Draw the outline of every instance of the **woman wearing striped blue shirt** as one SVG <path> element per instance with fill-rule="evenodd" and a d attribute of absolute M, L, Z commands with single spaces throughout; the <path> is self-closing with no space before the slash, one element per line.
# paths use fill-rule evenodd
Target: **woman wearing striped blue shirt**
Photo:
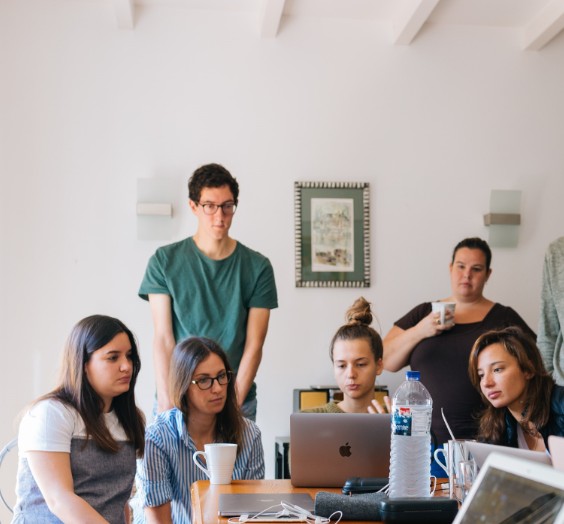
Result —
<path fill-rule="evenodd" d="M 174 408 L 159 414 L 146 431 L 145 455 L 138 468 L 137 481 L 138 490 L 135 507 L 142 504 L 144 512 L 135 510 L 135 523 L 191 523 L 190 486 L 195 480 L 208 480 L 204 473 L 193 463 L 192 456 L 196 451 L 203 450 L 205 444 L 216 442 L 236 443 L 238 447 L 233 474 L 233 479 L 264 479 L 264 456 L 260 431 L 253 422 L 243 417 L 238 407 L 232 372 L 224 352 L 212 339 L 193 337 L 180 342 L 174 349 L 170 369 L 170 393 Z"/>

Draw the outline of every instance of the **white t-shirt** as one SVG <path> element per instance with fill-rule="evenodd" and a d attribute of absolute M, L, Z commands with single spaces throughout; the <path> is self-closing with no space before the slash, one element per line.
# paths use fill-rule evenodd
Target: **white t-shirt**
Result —
<path fill-rule="evenodd" d="M 26 457 L 26 451 L 50 451 L 71 453 L 71 442 L 73 438 L 86 438 L 86 432 L 84 423 L 77 411 L 73 408 L 53 399 L 49 399 L 37 403 L 27 412 L 20 424 L 18 439 L 19 453 Z M 104 414 L 107 428 L 116 441 L 127 441 L 126 436 L 114 412 Z"/>
<path fill-rule="evenodd" d="M 112 524 L 124 523 L 124 508 L 130 496 L 136 467 L 136 451 L 132 442 L 127 442 L 126 435 L 113 412 L 104 415 L 107 428 L 120 445 L 116 453 L 102 450 L 93 439 L 86 439 L 85 427 L 81 417 L 75 409 L 57 400 L 50 399 L 40 401 L 31 408 L 21 421 L 18 440 L 19 446 L 19 461 L 16 488 L 17 499 L 14 508 L 13 524 L 23 524 L 31 522 L 40 522 L 44 524 L 60 524 L 60 520 L 50 511 L 29 467 L 28 456 L 30 451 L 63 452 L 69 454 L 70 465 L 74 491 Z"/>

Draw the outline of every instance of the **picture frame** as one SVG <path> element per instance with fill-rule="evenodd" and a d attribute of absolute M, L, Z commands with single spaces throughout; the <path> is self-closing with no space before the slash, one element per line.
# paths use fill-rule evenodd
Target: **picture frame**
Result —
<path fill-rule="evenodd" d="M 370 287 L 370 205 L 369 184 L 365 182 L 311 182 L 295 181 L 294 186 L 295 222 L 295 287 L 326 287 L 337 288 Z"/>

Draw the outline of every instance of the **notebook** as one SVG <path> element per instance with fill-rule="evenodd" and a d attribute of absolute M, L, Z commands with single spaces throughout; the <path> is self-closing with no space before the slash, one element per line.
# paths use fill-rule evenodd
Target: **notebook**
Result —
<path fill-rule="evenodd" d="M 564 471 L 564 437 L 554 436 L 552 435 L 548 437 L 548 445 L 552 460 L 553 467 L 561 471 Z"/>
<path fill-rule="evenodd" d="M 308 413 L 293 413 L 290 417 L 290 473 L 292 485 L 298 487 L 342 487 L 349 477 L 389 477 L 391 423 L 389 414 Z"/>
<path fill-rule="evenodd" d="M 282 510 L 280 506 L 281 501 L 297 506 L 311 513 L 314 509 L 314 503 L 312 497 L 306 493 L 249 493 L 247 494 L 219 494 L 218 507 L 218 512 L 219 516 L 226 517 L 239 516 L 245 514 L 252 516 L 260 513 L 265 516 L 272 516 Z"/>
<path fill-rule="evenodd" d="M 564 524 L 564 472 L 556 470 L 548 465 L 495 452 L 488 456 L 467 497 L 460 509 L 453 524 L 472 524 L 483 522 L 488 524 L 547 523 Z"/>
<path fill-rule="evenodd" d="M 496 452 L 546 464 L 552 464 L 550 456 L 546 452 L 542 452 L 510 447 L 471 441 L 467 441 L 467 448 L 472 455 L 478 467 L 480 469 L 491 452 Z"/>

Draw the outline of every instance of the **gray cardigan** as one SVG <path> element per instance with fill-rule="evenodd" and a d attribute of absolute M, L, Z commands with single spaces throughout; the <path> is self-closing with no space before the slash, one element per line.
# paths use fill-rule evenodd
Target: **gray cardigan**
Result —
<path fill-rule="evenodd" d="M 562 329 L 564 325 L 564 236 L 550 243 L 545 256 L 543 274 L 541 301 L 541 307 L 538 330 L 537 343 L 542 355 L 544 363 L 548 371 L 551 372 L 557 384 L 564 385 L 564 343 Z"/>

